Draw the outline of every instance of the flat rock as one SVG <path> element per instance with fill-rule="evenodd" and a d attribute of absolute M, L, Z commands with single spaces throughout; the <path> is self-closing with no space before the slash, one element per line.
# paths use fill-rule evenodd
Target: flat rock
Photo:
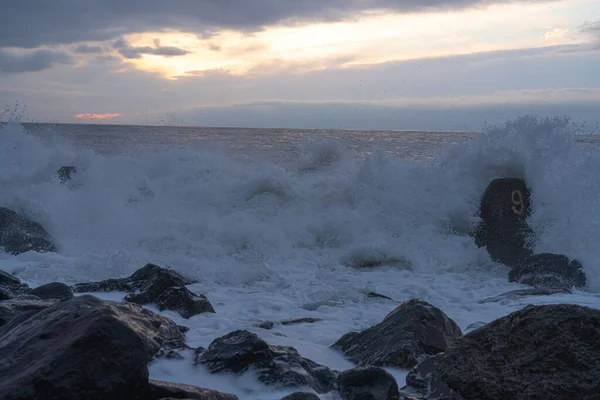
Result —
<path fill-rule="evenodd" d="M 49 234 L 39 223 L 28 220 L 10 209 L 0 207 L 0 251 L 1 249 L 10 254 L 17 255 L 28 251 L 47 252 L 51 252 L 56 250 L 55 246 L 52 242 Z"/>
<path fill-rule="evenodd" d="M 198 352 L 196 356 L 196 363 L 205 366 L 211 373 L 243 373 L 251 368 L 255 370 L 259 379 L 262 383 L 280 388 L 307 387 L 318 393 L 326 393 L 336 388 L 337 372 L 300 356 L 295 348 L 284 346 L 269 345 L 255 334 L 244 330 L 238 330 L 214 340 L 205 351 Z"/>
<path fill-rule="evenodd" d="M 36 296 L 41 299 L 54 299 L 63 300 L 73 298 L 73 291 L 67 284 L 56 282 L 43 285 L 31 290 L 29 294 Z"/>
<path fill-rule="evenodd" d="M 445 351 L 452 342 L 463 335 L 458 325 L 439 309 L 424 301 L 414 299 L 403 303 L 386 316 L 382 322 L 361 332 L 351 332 L 341 337 L 332 347 L 340 349 L 350 360 L 360 366 L 393 366 L 403 368 L 413 367 L 421 361 L 428 357 Z"/>
<path fill-rule="evenodd" d="M 515 290 L 503 293 L 497 296 L 492 297 L 484 300 L 479 303 L 485 303 L 498 302 L 506 300 L 516 300 L 520 299 L 524 297 L 533 296 L 545 296 L 557 294 L 570 294 L 573 292 L 566 288 L 534 288 L 530 289 L 525 289 Z"/>
<path fill-rule="evenodd" d="M 382 368 L 378 367 L 368 367 L 366 368 L 356 368 L 345 371 L 339 375 L 338 382 L 340 395 L 343 400 L 399 400 L 399 391 L 397 383 L 394 377 Z"/>
<path fill-rule="evenodd" d="M 476 399 L 480 400 L 505 399 L 591 399 L 597 399 L 600 382 L 600 310 L 569 304 L 529 306 L 494 321 L 464 336 L 458 340 L 444 353 L 424 361 L 408 374 L 406 381 L 409 386 L 426 394 L 426 399 Z"/>
<path fill-rule="evenodd" d="M 149 389 L 147 364 L 161 347 L 185 347 L 185 338 L 172 321 L 134 304 L 108 302 L 89 295 L 84 295 L 69 300 L 58 302 L 15 324 L 11 321 L 0 329 L 0 389 L 0 398 L 4 400 L 28 399 L 65 400 L 137 399 Z"/>
<path fill-rule="evenodd" d="M 127 292 L 126 301 L 142 305 L 153 304 L 160 310 L 172 310 L 177 312 L 186 319 L 198 314 L 206 312 L 214 313 L 215 311 L 207 297 L 203 295 L 196 295 L 184 286 L 193 282 L 172 271 L 153 264 L 148 264 L 133 273 L 130 277 L 118 279 L 111 279 L 100 282 L 84 283 L 73 286 L 73 291 L 83 293 L 96 292 L 119 291 Z"/>
<path fill-rule="evenodd" d="M 228 394 L 209 389 L 204 389 L 193 386 L 182 384 L 152 380 L 149 381 L 150 387 L 148 394 L 143 398 L 148 400 L 172 398 L 173 399 L 186 399 L 209 400 L 239 400 L 238 397 L 232 394 Z"/>
<path fill-rule="evenodd" d="M 558 254 L 546 253 L 541 253 L 529 257 L 523 262 L 509 272 L 509 282 L 515 282 L 532 286 L 538 288 L 558 288 L 585 287 L 587 280 L 582 264 L 575 260 L 571 260 L 566 256 Z"/>

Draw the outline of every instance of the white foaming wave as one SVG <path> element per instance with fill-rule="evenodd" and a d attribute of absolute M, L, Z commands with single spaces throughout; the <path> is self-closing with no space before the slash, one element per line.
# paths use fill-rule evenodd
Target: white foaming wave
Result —
<path fill-rule="evenodd" d="M 595 216 L 600 189 L 595 173 L 600 163 L 598 155 L 576 145 L 563 120 L 545 121 L 527 117 L 450 148 L 430 165 L 394 159 L 380 151 L 363 160 L 338 141 L 310 142 L 298 162 L 282 166 L 260 161 L 246 162 L 218 153 L 202 153 L 179 148 L 168 151 L 104 156 L 63 146 L 49 146 L 12 123 L 0 130 L 0 205 L 17 209 L 45 225 L 60 248 L 58 254 L 24 254 L 11 259 L 12 270 L 25 279 L 76 281 L 102 279 L 129 274 L 148 261 L 169 266 L 212 285 L 252 285 L 273 290 L 294 287 L 293 280 L 301 280 L 304 290 L 315 292 L 304 300 L 335 303 L 339 298 L 356 292 L 367 284 L 351 277 L 360 273 L 347 266 L 358 261 L 388 264 L 387 268 L 427 273 L 454 272 L 496 274 L 498 268 L 467 234 L 476 222 L 480 196 L 491 179 L 507 175 L 525 177 L 533 189 L 535 210 L 530 223 L 539 234 L 537 250 L 563 253 L 583 261 L 594 291 L 600 284 L 597 261 L 598 220 Z M 62 185 L 55 174 L 60 166 L 75 164 L 78 170 L 73 180 Z"/>

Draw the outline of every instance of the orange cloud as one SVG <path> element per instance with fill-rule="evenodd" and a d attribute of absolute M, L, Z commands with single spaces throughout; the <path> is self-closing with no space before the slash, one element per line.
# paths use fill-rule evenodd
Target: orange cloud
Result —
<path fill-rule="evenodd" d="M 74 118 L 81 119 L 99 119 L 99 120 L 118 117 L 122 115 L 118 113 L 97 114 L 95 113 L 83 113 L 81 114 L 75 114 Z"/>

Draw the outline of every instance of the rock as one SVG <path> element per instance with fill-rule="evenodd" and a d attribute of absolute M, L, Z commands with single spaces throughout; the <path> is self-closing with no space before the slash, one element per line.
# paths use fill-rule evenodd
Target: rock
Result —
<path fill-rule="evenodd" d="M 174 310 L 186 319 L 198 314 L 206 312 L 216 312 L 205 295 L 195 295 L 184 286 L 193 282 L 172 271 L 153 264 L 148 264 L 134 273 L 130 277 L 119 279 L 111 279 L 100 282 L 78 284 L 73 287 L 74 292 L 91 292 L 124 291 L 130 293 L 125 297 L 126 301 L 142 305 L 155 304 L 159 310 Z"/>
<path fill-rule="evenodd" d="M 76 173 L 76 168 L 73 166 L 62 166 L 57 172 L 58 175 L 60 179 L 63 183 L 71 179 L 72 175 Z"/>
<path fill-rule="evenodd" d="M 338 380 L 339 390 L 342 400 L 399 400 L 399 391 L 397 383 L 394 377 L 382 368 L 378 367 L 369 367 L 367 368 L 356 368 L 345 371 L 339 375 Z"/>
<path fill-rule="evenodd" d="M 251 368 L 255 370 L 260 381 L 267 385 L 271 385 L 281 388 L 308 387 L 318 393 L 326 393 L 336 388 L 337 372 L 300 356 L 295 348 L 290 347 L 269 345 L 255 334 L 244 330 L 238 330 L 214 340 L 205 351 L 197 353 L 196 363 L 204 366 L 212 373 L 228 372 L 233 373 L 242 373 Z"/>
<path fill-rule="evenodd" d="M 198 387 L 182 384 L 150 380 L 149 383 L 150 387 L 144 399 L 150 400 L 170 398 L 177 399 L 219 400 L 239 400 L 238 397 L 232 394 L 226 394 L 214 390 L 198 388 Z"/>
<path fill-rule="evenodd" d="M 304 323 L 313 323 L 322 321 L 322 318 L 304 317 L 303 318 L 299 318 L 283 320 L 279 323 L 282 325 L 290 325 Z"/>
<path fill-rule="evenodd" d="M 320 400 L 319 396 L 311 392 L 295 392 L 282 398 L 279 400 Z"/>
<path fill-rule="evenodd" d="M 382 322 L 359 333 L 355 332 L 348 333 L 339 339 L 332 347 L 341 349 L 348 358 L 359 366 L 393 366 L 403 368 L 411 368 L 429 356 L 445 351 L 452 342 L 463 335 L 456 323 L 447 316 L 439 309 L 424 301 L 414 299 L 403 303 L 386 316 Z"/>
<path fill-rule="evenodd" d="M 508 315 L 464 336 L 458 340 L 444 353 L 423 362 L 409 373 L 406 380 L 407 384 L 428 394 L 427 399 L 441 399 L 444 392 L 454 398 L 477 399 L 481 400 L 494 399 L 597 399 L 600 380 L 600 310 L 569 304 L 529 306 Z"/>
<path fill-rule="evenodd" d="M 0 271 L 0 285 L 4 285 L 15 286 L 22 284 L 21 283 L 20 279 L 8 273 L 1 270 Z"/>
<path fill-rule="evenodd" d="M 21 281 L 16 277 L 10 274 L 0 270 L 0 300 L 6 300 L 16 298 L 21 298 L 30 294 L 31 289 L 25 284 L 21 284 Z"/>
<path fill-rule="evenodd" d="M 6 208 L 0 207 L 0 249 L 3 248 L 5 252 L 13 255 L 17 255 L 28 251 L 47 252 L 55 251 L 55 247 L 51 240 L 50 236 L 42 226 L 19 215 L 15 212 Z"/>
<path fill-rule="evenodd" d="M 509 272 L 509 282 L 515 282 L 528 285 L 539 288 L 556 288 L 585 287 L 587 280 L 582 265 L 576 260 L 570 261 L 568 257 L 559 254 L 545 253 L 541 253 L 530 257 Z"/>
<path fill-rule="evenodd" d="M 517 300 L 529 296 L 543 296 L 557 294 L 570 294 L 573 292 L 571 290 L 564 288 L 535 288 L 531 289 L 525 289 L 515 290 L 503 293 L 499 295 L 480 301 L 480 303 L 485 303 L 498 302 L 506 300 Z"/>
<path fill-rule="evenodd" d="M 57 282 L 47 284 L 43 285 L 31 290 L 30 294 L 36 296 L 41 299 L 55 299 L 62 300 L 69 299 L 73 297 L 73 293 L 70 287 L 66 284 Z"/>
<path fill-rule="evenodd" d="M 54 304 L 57 300 L 44 300 L 31 296 L 31 298 L 26 298 L 6 300 L 0 302 L 0 327 L 4 327 L 8 323 L 12 321 L 16 316 L 28 317 L 36 313 L 49 307 Z"/>
<path fill-rule="evenodd" d="M 367 297 L 372 298 L 380 298 L 389 300 L 393 300 L 391 297 L 374 292 L 369 292 L 367 295 Z"/>
<path fill-rule="evenodd" d="M 488 324 L 487 323 L 482 321 L 478 321 L 470 324 L 465 328 L 464 333 L 471 332 L 484 326 Z"/>
<path fill-rule="evenodd" d="M 529 236 L 533 234 L 531 228 L 527 225 L 526 220 L 530 214 L 531 210 L 530 190 L 522 179 L 514 178 L 502 178 L 491 181 L 483 196 L 480 206 L 480 217 L 482 221 L 475 232 L 475 242 L 480 247 L 485 247 L 493 260 L 512 267 L 518 264 L 533 253 L 528 244 Z"/>
<path fill-rule="evenodd" d="M 172 321 L 134 304 L 111 303 L 86 294 L 72 299 L 56 303 L 17 324 L 9 323 L 0 329 L 0 392 L 0 397 L 4 400 L 28 399 L 65 400 L 85 399 L 90 400 L 111 399 L 135 399 L 149 390 L 147 365 L 158 350 L 164 347 L 176 348 L 185 346 L 184 338 Z"/>

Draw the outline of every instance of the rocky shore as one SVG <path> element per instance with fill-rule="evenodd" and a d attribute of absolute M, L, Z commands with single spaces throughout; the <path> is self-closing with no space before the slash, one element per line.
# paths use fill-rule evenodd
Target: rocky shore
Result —
<path fill-rule="evenodd" d="M 600 383 L 600 310 L 574 305 L 529 306 L 464 334 L 455 322 L 441 310 L 422 300 L 412 299 L 397 306 L 379 323 L 361 332 L 349 332 L 331 345 L 355 364 L 356 368 L 345 371 L 336 371 L 303 357 L 294 347 L 271 345 L 256 334 L 245 330 L 238 330 L 213 340 L 207 348 L 190 349 L 186 342 L 187 328 L 142 307 L 147 304 L 177 312 L 184 318 L 215 310 L 206 296 L 190 292 L 186 286 L 192 282 L 170 270 L 149 263 L 126 278 L 68 286 L 58 282 L 31 289 L 9 273 L 0 272 L 0 346 L 3 356 L 0 362 L 0 398 L 8 400 L 41 399 L 191 399 L 224 400 L 237 399 L 234 395 L 191 386 L 149 380 L 148 365 L 155 358 L 185 350 L 194 350 L 194 364 L 214 374 L 232 374 L 253 373 L 263 385 L 292 392 L 286 399 L 316 399 L 319 395 L 333 394 L 344 400 L 373 399 L 377 400 L 398 399 L 448 400 L 453 399 L 597 399 Z M 117 290 L 128 293 L 123 302 L 104 301 L 88 293 Z M 397 382 L 385 367 L 397 367 L 410 370 L 405 382 Z M 534 289 L 511 292 L 506 296 L 551 295 L 557 292 Z M 309 319 L 282 321 L 278 324 L 316 322 Z"/>

